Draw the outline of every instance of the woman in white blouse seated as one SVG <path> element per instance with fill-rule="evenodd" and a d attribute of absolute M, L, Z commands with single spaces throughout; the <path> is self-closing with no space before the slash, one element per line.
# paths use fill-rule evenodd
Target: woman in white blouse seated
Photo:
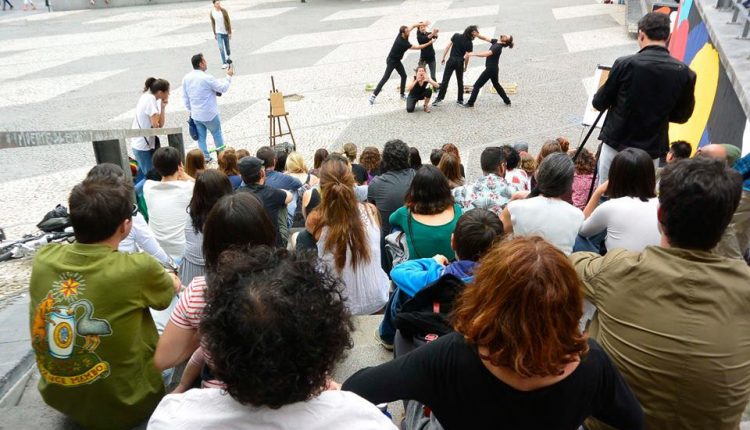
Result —
<path fill-rule="evenodd" d="M 579 230 L 583 220 L 583 215 L 580 210 L 562 199 L 563 196 L 571 192 L 575 166 L 570 157 L 565 153 L 557 152 L 548 156 L 543 160 L 535 174 L 536 182 L 536 189 L 525 199 L 511 201 L 502 212 L 501 219 L 506 233 L 526 236 L 539 235 L 562 251 L 567 255 L 571 253 Z"/>
<path fill-rule="evenodd" d="M 584 210 L 585 221 L 581 227 L 580 236 L 589 237 L 606 231 L 605 245 L 608 250 L 619 248 L 639 252 L 651 245 L 659 245 L 661 236 L 659 232 L 657 216 L 658 202 L 655 191 L 655 170 L 651 158 L 645 151 L 635 148 L 627 148 L 616 155 L 610 167 L 609 180 L 597 188 Z M 606 195 L 610 199 L 600 204 L 601 197 Z"/>

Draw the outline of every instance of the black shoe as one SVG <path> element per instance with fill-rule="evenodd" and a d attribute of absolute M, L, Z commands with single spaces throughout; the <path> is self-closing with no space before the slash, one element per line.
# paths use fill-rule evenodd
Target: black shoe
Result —
<path fill-rule="evenodd" d="M 474 106 L 474 104 L 472 103 L 466 103 L 461 105 L 464 107 L 467 108 L 473 108 Z"/>
<path fill-rule="evenodd" d="M 442 102 L 442 100 L 440 99 L 436 99 L 432 104 L 431 106 L 436 107 L 438 107 Z"/>
<path fill-rule="evenodd" d="M 464 105 L 464 104 L 463 100 L 457 100 L 456 103 L 460 105 Z"/>
<path fill-rule="evenodd" d="M 511 104 L 511 100 L 509 99 L 505 99 L 504 102 L 505 105 L 510 106 Z"/>
<path fill-rule="evenodd" d="M 400 96 L 400 97 L 402 100 L 406 100 L 406 95 L 402 93 Z"/>

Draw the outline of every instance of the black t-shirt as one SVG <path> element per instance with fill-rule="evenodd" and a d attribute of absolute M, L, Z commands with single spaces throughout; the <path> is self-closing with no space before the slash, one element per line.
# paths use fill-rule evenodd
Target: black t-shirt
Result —
<path fill-rule="evenodd" d="M 281 209 L 286 210 L 286 192 L 282 190 L 265 185 L 257 184 L 249 184 L 241 187 L 236 191 L 248 192 L 253 193 L 260 201 L 263 205 L 274 227 L 277 238 L 277 245 L 281 245 L 281 237 L 279 233 L 278 218 L 278 214 Z"/>
<path fill-rule="evenodd" d="M 409 41 L 405 39 L 399 34 L 395 40 L 391 50 L 387 58 L 390 61 L 400 61 L 403 57 L 406 51 L 412 46 Z"/>
<path fill-rule="evenodd" d="M 450 53 L 450 59 L 459 59 L 463 61 L 465 53 L 473 51 L 473 44 L 471 39 L 463 36 L 463 34 L 455 33 L 451 38 L 452 45 Z"/>
<path fill-rule="evenodd" d="M 433 45 L 430 45 L 421 49 L 420 56 L 420 60 L 430 61 L 435 59 L 435 51 Z M 423 32 L 417 31 L 417 40 L 419 45 L 427 43 L 431 40 L 431 32 Z"/>
<path fill-rule="evenodd" d="M 361 185 L 367 183 L 368 177 L 367 171 L 365 167 L 359 164 L 352 164 L 352 172 L 354 176 L 356 182 Z"/>
<path fill-rule="evenodd" d="M 569 376 L 553 385 L 527 392 L 517 390 L 499 380 L 482 364 L 475 347 L 466 343 L 462 335 L 454 332 L 385 364 L 361 370 L 344 382 L 342 389 L 353 392 L 376 404 L 403 399 L 415 400 L 429 407 L 446 430 L 463 429 L 523 429 L 566 430 L 577 429 L 590 415 L 618 429 L 638 430 L 644 428 L 644 416 L 639 403 L 607 355 L 595 341 L 589 340 L 590 351 Z"/>
<path fill-rule="evenodd" d="M 415 84 L 409 92 L 408 97 L 420 99 L 425 97 L 425 93 L 427 88 L 429 84 L 429 82 L 425 80 L 423 84 L 421 86 L 417 81 Z"/>
<path fill-rule="evenodd" d="M 498 68 L 499 59 L 503 46 L 499 43 L 497 39 L 491 39 L 492 46 L 491 44 L 490 50 L 493 54 L 486 58 L 485 67 L 490 68 Z"/>

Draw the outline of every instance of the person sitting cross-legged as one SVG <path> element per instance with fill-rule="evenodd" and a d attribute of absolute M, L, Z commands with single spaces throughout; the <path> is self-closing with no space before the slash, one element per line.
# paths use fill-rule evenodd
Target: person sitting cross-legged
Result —
<path fill-rule="evenodd" d="M 643 413 L 635 397 L 601 346 L 579 331 L 579 320 L 582 315 L 582 295 L 580 281 L 568 258 L 554 246 L 537 237 L 520 237 L 494 245 L 479 262 L 473 283 L 461 291 L 453 311 L 453 331 L 385 364 L 361 370 L 344 382 L 342 389 L 351 391 L 376 404 L 405 398 L 424 404 L 444 429 L 527 429 L 566 430 L 577 429 L 587 417 L 594 416 L 620 429 L 643 430 Z M 410 430 L 423 429 L 414 425 L 424 419 L 423 407 L 415 414 L 409 414 L 411 401 L 407 403 L 407 419 L 402 428 Z"/>
<path fill-rule="evenodd" d="M 444 255 L 436 255 L 432 258 L 423 258 L 404 262 L 394 267 L 391 272 L 391 277 L 396 288 L 387 305 L 379 330 L 381 341 L 387 349 L 393 344 L 395 332 L 394 319 L 404 302 L 426 287 L 436 282 L 445 275 L 451 275 L 455 277 L 462 283 L 471 282 L 478 261 L 493 244 L 503 237 L 503 227 L 497 215 L 485 209 L 475 209 L 462 214 L 451 237 L 451 247 L 455 252 L 456 260 L 451 262 Z"/>
<path fill-rule="evenodd" d="M 129 429 L 145 421 L 157 405 L 164 393 L 164 383 L 161 374 L 154 365 L 154 350 L 159 336 L 148 308 L 165 309 L 181 286 L 177 276 L 169 273 L 151 256 L 145 253 L 122 253 L 117 251 L 119 243 L 130 232 L 135 209 L 133 187 L 121 170 L 109 176 L 94 175 L 74 187 L 69 196 L 70 219 L 75 232 L 76 242 L 72 244 L 50 244 L 40 249 L 34 258 L 29 287 L 30 300 L 29 315 L 31 344 L 41 376 L 38 386 L 43 401 L 87 429 Z"/>
<path fill-rule="evenodd" d="M 722 430 L 737 429 L 750 396 L 750 314 L 746 311 L 750 305 L 750 269 L 744 261 L 727 258 L 711 252 L 729 223 L 740 199 L 742 180 L 739 174 L 720 161 L 700 157 L 668 164 L 661 177 L 657 217 L 662 235 L 660 246 L 648 246 L 642 253 L 616 249 L 603 256 L 592 253 L 575 253 L 570 257 L 583 283 L 584 295 L 599 309 L 589 329 L 590 335 L 602 345 L 635 393 L 644 409 L 647 427 L 653 429 L 703 429 Z M 587 424 L 588 429 L 603 428 L 595 423 Z"/>
<path fill-rule="evenodd" d="M 331 269 L 320 265 L 315 257 L 307 253 L 294 253 L 265 246 L 256 246 L 225 251 L 221 254 L 215 271 L 210 275 L 206 309 L 200 328 L 206 342 L 204 346 L 211 356 L 210 370 L 226 384 L 224 388 L 193 389 L 181 394 L 170 394 L 163 399 L 149 421 L 149 430 L 178 429 L 213 429 L 244 428 L 330 430 L 359 429 L 370 430 L 381 429 L 396 430 L 395 424 L 372 404 L 350 392 L 336 390 L 338 386 L 330 377 L 334 367 L 352 344 L 351 333 L 353 326 L 341 293 L 343 287 L 339 278 Z"/>

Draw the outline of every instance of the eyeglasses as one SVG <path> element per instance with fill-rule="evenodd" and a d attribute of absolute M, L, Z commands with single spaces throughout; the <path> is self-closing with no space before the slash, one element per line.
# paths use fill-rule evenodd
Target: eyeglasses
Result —
<path fill-rule="evenodd" d="M 138 212 L 138 208 L 137 204 L 133 204 L 132 210 L 131 213 L 132 216 L 136 216 Z"/>

